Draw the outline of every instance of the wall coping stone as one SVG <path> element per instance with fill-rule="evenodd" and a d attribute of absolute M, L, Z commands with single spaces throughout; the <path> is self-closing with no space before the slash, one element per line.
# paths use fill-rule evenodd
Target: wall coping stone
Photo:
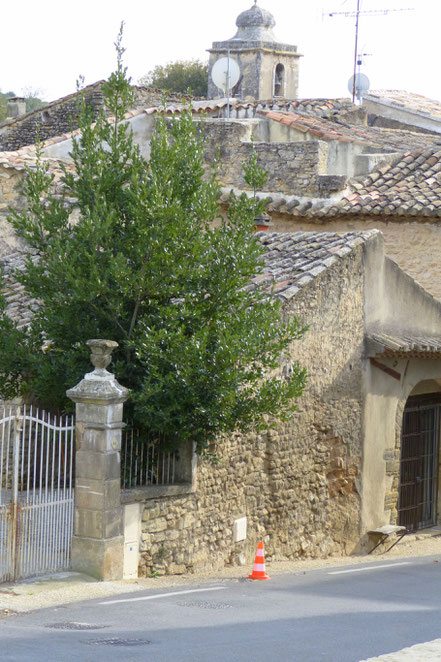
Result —
<path fill-rule="evenodd" d="M 125 504 L 143 501 L 151 499 L 167 497 L 173 497 L 187 495 L 195 492 L 195 487 L 190 483 L 182 483 L 184 484 L 164 485 L 155 485 L 143 487 L 121 490 L 121 503 Z"/>

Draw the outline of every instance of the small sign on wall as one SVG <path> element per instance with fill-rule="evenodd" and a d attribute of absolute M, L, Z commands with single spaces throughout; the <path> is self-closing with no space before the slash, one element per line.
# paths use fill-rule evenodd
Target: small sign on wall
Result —
<path fill-rule="evenodd" d="M 247 517 L 243 517 L 234 521 L 233 528 L 233 542 L 238 542 L 246 539 L 247 535 Z"/>

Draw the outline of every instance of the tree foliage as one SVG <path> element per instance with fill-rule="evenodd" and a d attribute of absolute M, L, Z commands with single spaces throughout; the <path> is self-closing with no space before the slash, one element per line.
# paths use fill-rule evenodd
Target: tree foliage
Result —
<path fill-rule="evenodd" d="M 294 412 L 294 398 L 302 392 L 305 373 L 296 365 L 290 382 L 279 378 L 279 359 L 301 333 L 297 320 L 283 321 L 279 301 L 257 289 L 248 288 L 251 279 L 262 267 L 262 245 L 249 230 L 262 204 L 255 198 L 231 196 L 228 219 L 219 219 L 219 192 L 214 173 L 206 176 L 203 163 L 204 144 L 199 125 L 193 121 L 190 110 L 170 121 L 161 116 L 156 120 L 149 163 L 144 160 L 123 117 L 132 100 L 132 91 L 121 61 L 123 50 L 117 41 L 118 67 L 103 88 L 108 107 L 116 121 L 110 123 L 103 112 L 95 119 L 83 101 L 80 117 L 81 136 L 72 143 L 73 170 L 64 168 L 62 195 L 51 193 L 53 178 L 42 160 L 26 177 L 27 211 L 12 211 L 10 221 L 19 235 L 39 254 L 39 261 L 28 257 L 24 271 L 15 274 L 29 296 L 40 301 L 30 327 L 19 330 L 3 311 L 0 317 L 0 392 L 4 398 L 32 394 L 44 405 L 67 410 L 71 405 L 64 392 L 77 383 L 90 368 L 86 339 L 107 338 L 119 342 L 111 368 L 120 382 L 133 390 L 128 412 L 138 427 L 171 449 L 192 439 L 201 451 L 220 434 L 266 427 L 267 416 L 286 419 Z M 254 162 L 245 174 L 251 184 L 262 174 Z M 75 223 L 70 220 L 74 207 L 80 212 Z"/>
<path fill-rule="evenodd" d="M 208 79 L 208 64 L 197 60 L 192 60 L 188 61 L 180 60 L 181 61 L 171 62 L 163 66 L 158 65 L 139 80 L 139 84 L 148 87 L 155 87 L 166 91 L 187 94 L 191 93 L 195 97 L 206 97 L 207 93 Z"/>

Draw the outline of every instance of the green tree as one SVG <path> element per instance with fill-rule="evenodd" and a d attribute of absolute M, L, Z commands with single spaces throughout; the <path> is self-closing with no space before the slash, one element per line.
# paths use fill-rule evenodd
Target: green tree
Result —
<path fill-rule="evenodd" d="M 164 66 L 158 65 L 139 80 L 139 84 L 148 87 L 155 87 L 170 92 L 182 93 L 187 94 L 191 92 L 192 96 L 203 97 L 207 96 L 208 74 L 208 64 L 205 64 L 198 60 L 182 61 L 170 62 Z"/>
<path fill-rule="evenodd" d="M 15 274 L 29 296 L 40 302 L 29 328 L 19 330 L 5 313 L 5 301 L 0 316 L 0 392 L 5 398 L 32 393 L 42 404 L 64 410 L 72 405 L 65 396 L 66 389 L 77 383 L 90 368 L 86 339 L 107 337 L 120 343 L 111 367 L 120 382 L 134 391 L 127 407 L 136 425 L 170 449 L 193 439 L 201 452 L 220 434 L 266 427 L 267 416 L 286 419 L 294 412 L 294 398 L 301 393 L 306 375 L 297 365 L 290 381 L 281 380 L 275 372 L 280 357 L 301 334 L 298 321 L 282 321 L 278 300 L 247 285 L 262 266 L 262 245 L 249 230 L 262 203 L 253 198 L 231 196 L 228 219 L 219 220 L 219 192 L 214 173 L 205 177 L 203 162 L 204 145 L 199 126 L 188 111 L 170 122 L 160 116 L 151 143 L 151 160 L 144 161 L 123 118 L 133 94 L 121 61 L 123 50 L 118 40 L 118 68 L 102 88 L 115 122 L 109 124 L 103 111 L 96 119 L 83 102 L 80 117 L 81 134 L 72 149 L 74 172 L 64 169 L 62 197 L 51 194 L 52 176 L 43 163 L 28 172 L 25 187 L 28 210 L 11 212 L 10 221 L 18 234 L 40 255 L 37 261 L 29 254 L 24 271 Z M 254 164 L 245 172 L 250 184 L 259 175 Z M 80 212 L 74 224 L 69 218 L 74 207 Z"/>
<path fill-rule="evenodd" d="M 47 103 L 41 99 L 42 93 L 42 89 L 33 88 L 28 86 L 22 89 L 22 95 L 26 101 L 26 112 L 30 112 L 39 109 Z"/>

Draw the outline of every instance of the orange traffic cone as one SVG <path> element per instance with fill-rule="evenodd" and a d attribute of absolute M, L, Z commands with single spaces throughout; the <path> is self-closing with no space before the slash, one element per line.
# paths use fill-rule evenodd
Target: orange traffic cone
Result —
<path fill-rule="evenodd" d="M 264 548 L 262 540 L 258 544 L 252 573 L 249 575 L 248 579 L 265 580 L 269 579 L 265 571 Z"/>

